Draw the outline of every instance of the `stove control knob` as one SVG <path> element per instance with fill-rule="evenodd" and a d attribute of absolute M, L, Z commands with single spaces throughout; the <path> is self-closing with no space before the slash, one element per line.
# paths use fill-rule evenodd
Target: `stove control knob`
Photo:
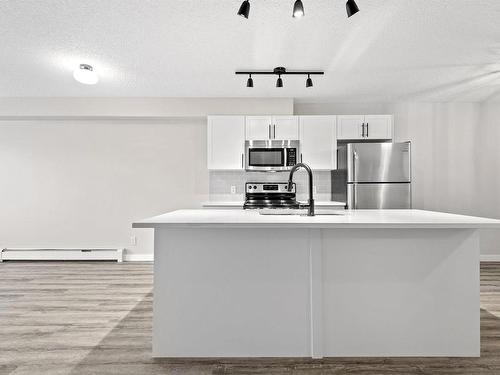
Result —
<path fill-rule="evenodd" d="M 252 186 L 248 186 L 248 189 L 251 190 L 252 188 Z"/>
<path fill-rule="evenodd" d="M 257 189 L 257 186 L 254 185 L 253 188 L 256 189 Z"/>

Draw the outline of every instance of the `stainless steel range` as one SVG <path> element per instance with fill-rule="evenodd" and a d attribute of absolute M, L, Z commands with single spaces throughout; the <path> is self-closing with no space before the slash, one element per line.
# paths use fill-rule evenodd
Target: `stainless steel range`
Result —
<path fill-rule="evenodd" d="M 245 185 L 246 199 L 244 203 L 244 209 L 273 208 L 290 208 L 299 209 L 299 204 L 296 198 L 296 186 L 294 182 L 293 184 L 291 191 L 288 191 L 288 182 L 264 182 L 266 183 L 258 182 L 247 182 Z"/>

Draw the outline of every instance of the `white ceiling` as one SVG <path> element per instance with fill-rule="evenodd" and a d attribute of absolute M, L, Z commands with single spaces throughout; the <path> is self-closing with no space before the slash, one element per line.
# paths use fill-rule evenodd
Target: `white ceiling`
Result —
<path fill-rule="evenodd" d="M 345 10 L 345 0 L 303 0 L 306 16 L 299 20 L 290 17 L 294 0 L 251 0 L 250 19 L 235 16 L 241 0 L 4 0 L 0 2 L 0 39 L 1 53 L 0 96 L 110 96 L 215 97 L 249 96 L 258 97 L 296 97 L 305 101 L 322 99 L 341 101 L 399 100 L 403 99 L 481 101 L 496 97 L 500 92 L 500 0 L 357 0 L 361 12 L 348 19 Z M 324 69 L 327 75 L 314 79 L 314 88 L 305 89 L 305 77 L 284 76 L 284 88 L 275 88 L 275 77 L 255 76 L 253 89 L 246 88 L 246 77 L 233 74 L 237 69 L 268 69 L 282 65 L 290 69 Z M 72 79 L 72 70 L 82 62 L 93 64 L 100 77 L 100 84 L 93 86 L 81 85 Z"/>

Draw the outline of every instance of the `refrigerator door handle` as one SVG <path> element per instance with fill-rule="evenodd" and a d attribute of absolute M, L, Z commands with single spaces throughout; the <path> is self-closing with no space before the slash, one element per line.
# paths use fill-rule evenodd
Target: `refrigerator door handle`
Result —
<path fill-rule="evenodd" d="M 353 182 L 357 182 L 356 171 L 356 163 L 358 159 L 358 153 L 355 151 L 353 151 L 352 171 L 353 176 L 352 177 Z"/>

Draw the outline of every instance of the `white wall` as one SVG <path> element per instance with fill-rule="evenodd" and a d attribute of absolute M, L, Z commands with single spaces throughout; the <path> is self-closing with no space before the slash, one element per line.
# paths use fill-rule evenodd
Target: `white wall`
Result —
<path fill-rule="evenodd" d="M 477 172 L 480 177 L 478 181 L 476 202 L 478 206 L 478 214 L 490 217 L 500 218 L 500 109 L 500 101 L 495 102 L 485 103 L 481 105 L 480 120 L 478 126 L 479 132 L 479 136 L 477 140 L 477 155 L 478 159 L 477 168 Z M 481 236 L 481 251 L 485 254 L 500 254 L 500 231 L 494 230 L 484 230 Z"/>
<path fill-rule="evenodd" d="M 499 103 L 486 105 L 474 103 L 296 103 L 295 114 L 370 114 L 393 113 L 395 117 L 395 140 L 400 141 L 412 140 L 412 158 L 413 202 L 415 208 L 473 215 L 481 215 L 500 219 L 500 149 L 497 144 L 500 137 L 500 107 Z M 481 254 L 500 254 L 500 231 L 484 231 L 481 235 Z"/>
<path fill-rule="evenodd" d="M 293 101 L 289 99 L 143 99 L 19 98 L 2 98 L 0 104 L 0 247 L 125 247 L 127 259 L 151 259 L 153 248 L 152 230 L 131 228 L 131 222 L 179 208 L 197 207 L 208 198 L 208 172 L 206 168 L 206 115 L 230 113 L 293 113 Z M 137 235 L 137 245 L 131 246 L 131 235 Z"/>
<path fill-rule="evenodd" d="M 417 208 L 464 214 L 477 214 L 476 201 L 477 197 L 476 190 L 477 179 L 476 170 L 477 161 L 476 142 L 480 112 L 478 103 L 402 103 L 394 106 L 395 120 L 395 137 L 396 141 L 412 140 L 412 152 L 414 191 L 413 202 Z"/>
<path fill-rule="evenodd" d="M 206 129 L 205 120 L 149 120 L 87 121 L 83 120 L 37 121 L 13 121 L 0 123 L 0 175 L 2 179 L 0 186 L 0 238 L 2 247 L 42 247 L 117 246 L 129 248 L 133 254 L 151 253 L 151 237 L 143 231 L 133 232 L 131 226 L 133 221 L 183 207 L 195 207 L 206 199 L 208 188 L 208 173 L 206 169 Z M 137 246 L 131 246 L 130 238 L 133 233 L 138 236 Z"/>
<path fill-rule="evenodd" d="M 111 98 L 107 97 L 97 98 L 73 98 L 69 97 L 59 98 L 11 98 L 5 97 L 0 99 L 0 118 L 17 118 L 21 117 L 38 118 L 71 117 L 86 118 L 90 117 L 125 118 L 201 117 L 210 114 L 293 114 L 293 99 L 289 98 L 139 98 Z"/>

